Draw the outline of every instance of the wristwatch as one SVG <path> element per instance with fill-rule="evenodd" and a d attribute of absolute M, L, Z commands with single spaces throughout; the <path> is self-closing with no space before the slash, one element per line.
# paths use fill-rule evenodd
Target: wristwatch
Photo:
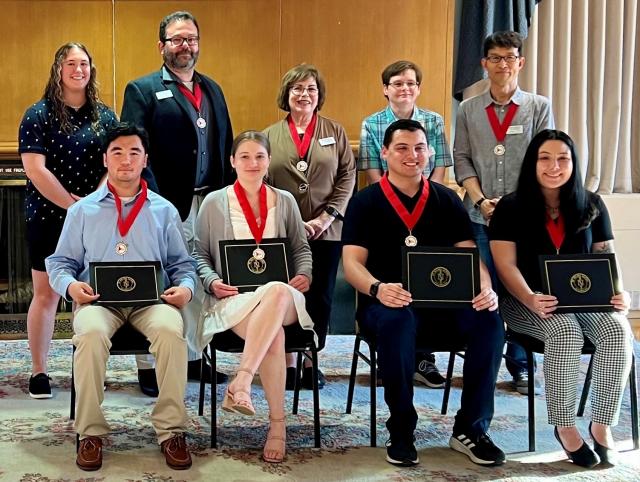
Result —
<path fill-rule="evenodd" d="M 343 219 L 343 217 L 339 211 L 333 207 L 331 206 L 327 206 L 329 207 L 325 207 L 324 211 L 330 215 L 337 219 Z"/>
<path fill-rule="evenodd" d="M 371 285 L 369 290 L 369 294 L 372 298 L 376 298 L 377 296 L 378 290 L 381 283 L 381 281 L 377 281 Z"/>
<path fill-rule="evenodd" d="M 474 208 L 480 210 L 482 204 L 486 199 L 483 197 L 482 197 L 474 204 Z"/>

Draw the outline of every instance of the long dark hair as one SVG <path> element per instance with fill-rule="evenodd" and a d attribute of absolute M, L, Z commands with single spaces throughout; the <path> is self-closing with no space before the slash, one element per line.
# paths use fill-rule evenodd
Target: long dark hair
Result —
<path fill-rule="evenodd" d="M 541 188 L 537 180 L 536 169 L 540 147 L 549 140 L 558 140 L 564 143 L 570 150 L 573 169 L 570 177 L 565 184 L 560 187 L 560 210 L 565 222 L 565 228 L 568 233 L 575 233 L 587 228 L 598 213 L 596 208 L 590 201 L 588 194 L 583 185 L 575 144 L 569 135 L 559 130 L 546 129 L 540 132 L 531 140 L 524 157 L 516 191 L 517 201 L 522 214 L 532 221 L 532 226 L 538 226 L 545 223 L 545 202 Z"/>
<path fill-rule="evenodd" d="M 77 48 L 83 51 L 88 57 L 90 66 L 90 79 L 86 88 L 86 101 L 90 109 L 90 115 L 93 129 L 99 131 L 99 106 L 102 104 L 99 98 L 98 86 L 96 76 L 96 69 L 91 56 L 87 49 L 83 44 L 76 42 L 68 42 L 60 47 L 55 54 L 50 73 L 50 77 L 44 90 L 43 97 L 50 101 L 52 105 L 54 116 L 58 118 L 63 131 L 68 134 L 74 132 L 69 113 L 66 108 L 64 100 L 61 76 L 62 65 L 68 54 L 73 48 Z"/>

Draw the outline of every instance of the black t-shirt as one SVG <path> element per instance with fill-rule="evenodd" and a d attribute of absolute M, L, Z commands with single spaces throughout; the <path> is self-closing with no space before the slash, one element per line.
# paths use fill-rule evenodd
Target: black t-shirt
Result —
<path fill-rule="evenodd" d="M 535 291 L 542 291 L 542 286 L 538 255 L 549 255 L 556 254 L 556 250 L 544 224 L 536 226 L 532 225 L 530 220 L 523 216 L 517 202 L 516 193 L 512 193 L 503 197 L 497 205 L 493 214 L 489 228 L 490 239 L 508 241 L 516 243 L 517 266 L 531 289 Z M 576 233 L 565 233 L 565 237 L 558 254 L 582 254 L 591 253 L 591 244 L 614 239 L 608 212 L 603 200 L 596 194 L 588 192 L 588 201 L 596 207 L 598 214 L 588 227 Z"/>
<path fill-rule="evenodd" d="M 345 216 L 342 234 L 343 244 L 361 246 L 368 250 L 366 268 L 374 277 L 385 283 L 402 282 L 402 248 L 409 233 L 406 227 L 385 196 L 380 186 L 376 183 L 359 192 L 350 200 Z M 430 182 L 430 194 L 422 215 L 412 231 L 420 246 L 449 247 L 459 242 L 473 239 L 469 217 L 461 201 L 455 192 L 437 183 Z M 410 213 L 420 197 L 421 188 L 414 197 L 406 196 L 392 185 L 393 189 Z M 373 301 L 369 296 L 360 295 L 359 308 L 367 305 Z"/>

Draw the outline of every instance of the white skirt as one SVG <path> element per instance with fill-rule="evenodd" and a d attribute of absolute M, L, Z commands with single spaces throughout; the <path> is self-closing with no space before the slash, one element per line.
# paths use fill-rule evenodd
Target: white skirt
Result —
<path fill-rule="evenodd" d="M 207 346 L 215 334 L 228 330 L 239 323 L 249 315 L 261 301 L 271 286 L 279 284 L 287 287 L 292 295 L 300 326 L 304 329 L 313 331 L 313 323 L 305 307 L 305 297 L 300 291 L 282 282 L 270 282 L 253 291 L 242 293 L 218 300 L 214 296 L 206 294 L 198 325 L 198 332 L 195 340 L 189 340 L 191 346 L 198 354 Z M 317 346 L 317 337 L 314 332 L 314 338 Z"/>

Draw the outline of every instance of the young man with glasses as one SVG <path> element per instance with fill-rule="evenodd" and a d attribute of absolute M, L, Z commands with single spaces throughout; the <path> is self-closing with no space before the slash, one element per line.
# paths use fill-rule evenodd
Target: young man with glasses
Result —
<path fill-rule="evenodd" d="M 389 103 L 386 108 L 365 118 L 362 124 L 358 160 L 358 170 L 364 171 L 370 184 L 378 182 L 387 169 L 387 164 L 381 155 L 385 130 L 395 121 L 401 119 L 410 119 L 418 121 L 426 130 L 429 153 L 423 174 L 431 180 L 443 184 L 447 167 L 452 165 L 451 153 L 445 136 L 443 118 L 437 113 L 417 107 L 416 101 L 420 93 L 420 86 L 422 79 L 422 73 L 419 67 L 410 61 L 401 60 L 388 65 L 382 72 L 383 93 Z M 415 380 L 431 388 L 443 388 L 446 380 L 438 371 L 433 354 L 417 354 Z"/>
<path fill-rule="evenodd" d="M 457 182 L 466 189 L 464 204 L 471 218 L 475 241 L 480 251 L 482 259 L 490 271 L 494 286 L 498 286 L 495 269 L 489 246 L 487 228 L 496 204 L 502 196 L 515 190 L 525 151 L 532 137 L 542 130 L 555 127 L 549 100 L 542 96 L 522 91 L 518 85 L 518 76 L 525 63 L 525 58 L 521 55 L 522 37 L 514 31 L 495 32 L 486 38 L 484 44 L 484 56 L 481 63 L 489 78 L 489 89 L 482 94 L 464 101 L 460 104 L 457 117 L 454 146 L 454 169 Z M 512 376 L 516 390 L 522 394 L 528 394 L 528 380 L 526 368 L 526 355 L 521 346 L 508 344 L 506 366 Z"/>
<path fill-rule="evenodd" d="M 149 183 L 149 187 L 162 195 L 178 209 L 189 248 L 193 249 L 195 220 L 199 206 L 207 193 L 232 183 L 233 175 L 229 160 L 233 135 L 227 107 L 221 87 L 211 79 L 194 70 L 199 54 L 200 33 L 197 21 L 191 13 L 177 10 L 160 21 L 158 48 L 164 62 L 160 70 L 130 82 L 125 89 L 121 119 L 142 127 L 148 132 L 150 140 L 148 167 L 143 174 Z M 158 391 L 155 373 L 149 360 L 143 365 L 142 359 L 138 356 L 139 378 L 142 391 L 149 396 L 157 396 Z M 198 290 L 184 315 L 185 321 L 185 334 L 188 339 L 195 330 L 201 307 L 202 287 L 198 284 Z M 200 354 L 190 351 L 188 375 L 190 380 L 200 380 Z M 226 381 L 226 376 L 220 373 L 216 376 L 218 382 Z"/>

